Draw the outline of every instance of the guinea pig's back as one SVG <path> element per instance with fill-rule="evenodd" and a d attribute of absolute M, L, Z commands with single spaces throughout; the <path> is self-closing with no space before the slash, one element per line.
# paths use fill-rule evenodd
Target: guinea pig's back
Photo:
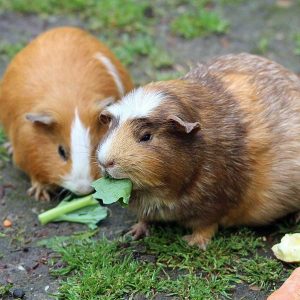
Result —
<path fill-rule="evenodd" d="M 246 147 L 246 155 L 251 167 L 248 176 L 250 181 L 244 193 L 243 203 L 237 209 L 233 209 L 223 221 L 225 225 L 247 224 L 256 225 L 267 223 L 290 212 L 300 210 L 300 188 L 299 184 L 300 178 L 300 80 L 295 74 L 276 63 L 257 56 L 244 53 L 236 55 L 228 55 L 222 56 L 212 61 L 206 66 L 201 66 L 189 75 L 193 78 L 199 77 L 200 82 L 205 77 L 209 77 L 220 82 L 224 89 L 237 104 L 239 112 L 239 120 L 245 129 L 245 135 L 237 138 L 242 139 Z"/>
<path fill-rule="evenodd" d="M 40 107 L 44 108 L 63 104 L 68 107 L 77 106 L 76 101 L 87 101 L 109 97 L 119 98 L 132 88 L 132 83 L 128 74 L 121 64 L 114 56 L 109 49 L 92 36 L 84 31 L 76 28 L 63 27 L 53 29 L 43 33 L 17 54 L 5 72 L 2 82 L 2 91 L 0 95 L 0 120 L 8 131 L 11 124 L 23 119 L 23 114 L 36 108 Z"/>
<path fill-rule="evenodd" d="M 238 104 L 242 114 L 243 121 L 248 129 L 249 139 L 252 134 L 254 140 L 260 140 L 259 136 L 265 133 L 270 137 L 269 141 L 278 147 L 288 145 L 292 148 L 292 143 L 300 140 L 300 79 L 296 74 L 286 69 L 282 66 L 274 62 L 258 56 L 243 53 L 236 55 L 227 55 L 213 61 L 208 67 L 209 72 L 212 76 L 216 76 L 222 83 L 225 88 L 234 98 Z"/>

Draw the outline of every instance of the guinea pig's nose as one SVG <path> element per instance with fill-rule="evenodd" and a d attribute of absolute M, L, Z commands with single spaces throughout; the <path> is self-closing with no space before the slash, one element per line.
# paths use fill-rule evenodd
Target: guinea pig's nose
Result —
<path fill-rule="evenodd" d="M 111 160 L 107 162 L 100 162 L 100 165 L 105 169 L 106 169 L 114 167 L 115 164 L 114 160 Z"/>
<path fill-rule="evenodd" d="M 110 176 L 110 174 L 109 170 L 113 168 L 115 166 L 115 162 L 114 160 L 111 160 L 107 161 L 101 161 L 99 162 L 100 164 L 102 176 L 107 177 L 105 176 Z"/>
<path fill-rule="evenodd" d="M 109 168 L 110 168 L 114 167 L 115 163 L 114 160 L 109 160 L 111 161 L 107 162 L 106 166 L 104 167 Z"/>

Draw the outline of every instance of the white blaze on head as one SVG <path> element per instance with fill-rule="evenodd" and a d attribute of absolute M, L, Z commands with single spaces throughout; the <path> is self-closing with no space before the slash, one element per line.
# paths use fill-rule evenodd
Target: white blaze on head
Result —
<path fill-rule="evenodd" d="M 91 144 L 90 141 L 89 129 L 85 128 L 80 119 L 78 113 L 77 108 L 75 111 L 75 117 L 72 124 L 71 131 L 71 153 L 72 165 L 71 170 L 69 174 L 63 178 L 63 182 L 62 186 L 68 189 L 77 194 L 85 194 L 90 193 L 93 189 L 91 186 L 92 181 L 90 163 Z"/>
<path fill-rule="evenodd" d="M 101 62 L 104 65 L 108 72 L 112 77 L 115 83 L 119 93 L 120 98 L 121 97 L 123 97 L 125 93 L 125 90 L 121 79 L 119 73 L 114 65 L 109 58 L 108 58 L 101 53 L 100 52 L 95 54 L 95 58 Z"/>
<path fill-rule="evenodd" d="M 110 151 L 111 144 L 116 134 L 124 122 L 130 120 L 149 117 L 152 111 L 159 106 L 164 99 L 164 93 L 157 91 L 147 90 L 141 87 L 131 92 L 124 97 L 121 101 L 109 106 L 106 110 L 111 113 L 114 117 L 119 120 L 118 127 L 112 130 L 103 143 L 99 145 L 98 151 L 97 155 L 100 162 L 105 162 Z"/>

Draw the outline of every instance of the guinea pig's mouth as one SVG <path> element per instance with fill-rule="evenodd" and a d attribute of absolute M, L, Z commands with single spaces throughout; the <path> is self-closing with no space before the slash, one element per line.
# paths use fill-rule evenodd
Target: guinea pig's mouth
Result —
<path fill-rule="evenodd" d="M 109 177 L 113 178 L 114 179 L 130 179 L 126 176 L 120 175 L 119 174 L 115 175 L 111 175 L 110 173 L 105 174 Z"/>
<path fill-rule="evenodd" d="M 102 171 L 102 176 L 106 177 L 110 177 L 114 179 L 130 179 L 130 178 L 118 170 L 117 170 L 114 168 L 109 169 L 111 168 L 103 170 Z"/>
<path fill-rule="evenodd" d="M 129 179 L 132 183 L 132 189 L 135 191 L 142 190 L 142 187 L 132 180 L 133 179 L 128 176 L 129 175 L 121 174 L 116 174 L 113 172 L 107 172 L 107 170 L 104 174 L 102 171 L 102 176 L 111 178 L 119 180 L 122 179 Z"/>
<path fill-rule="evenodd" d="M 133 178 L 127 174 L 124 174 L 120 169 L 116 167 L 108 168 L 103 168 L 101 165 L 101 173 L 103 177 L 108 177 L 119 180 L 120 179 L 128 179 L 132 182 L 132 186 L 133 190 L 142 190 L 142 186 L 133 180 Z"/>

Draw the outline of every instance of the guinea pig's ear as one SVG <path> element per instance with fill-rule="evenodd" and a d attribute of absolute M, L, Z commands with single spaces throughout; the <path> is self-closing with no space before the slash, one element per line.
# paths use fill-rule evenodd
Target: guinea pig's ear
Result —
<path fill-rule="evenodd" d="M 101 99 L 97 99 L 95 102 L 96 105 L 99 112 L 103 110 L 107 107 L 113 104 L 114 102 L 115 104 L 115 98 L 113 97 L 107 97 L 109 98 Z"/>
<path fill-rule="evenodd" d="M 27 113 L 25 116 L 26 120 L 27 120 L 33 123 L 34 124 L 51 125 L 55 122 L 54 118 L 48 113 L 42 112 L 38 112 L 40 113 Z"/>
<path fill-rule="evenodd" d="M 99 119 L 102 124 L 106 124 L 105 125 L 110 123 L 112 119 L 112 115 L 109 111 L 105 110 L 103 110 L 100 115 L 99 118 Z"/>
<path fill-rule="evenodd" d="M 179 117 L 174 115 L 169 115 L 167 119 L 167 120 L 171 122 L 172 124 L 178 131 L 183 132 L 187 134 L 194 133 L 200 130 L 200 123 L 198 122 L 191 123 L 183 120 Z"/>

